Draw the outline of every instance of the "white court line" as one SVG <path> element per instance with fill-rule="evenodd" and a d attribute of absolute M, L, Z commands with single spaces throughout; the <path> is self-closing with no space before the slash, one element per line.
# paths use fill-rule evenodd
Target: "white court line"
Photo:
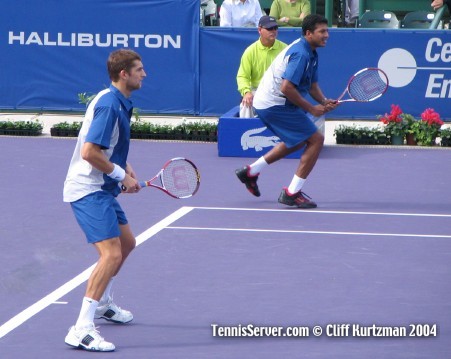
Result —
<path fill-rule="evenodd" d="M 324 231 L 313 231 L 291 230 L 279 230 L 259 229 L 237 228 L 199 227 L 189 227 L 173 226 L 169 226 L 165 229 L 186 230 L 195 230 L 218 231 L 232 231 L 255 232 L 285 233 L 319 234 L 338 235 L 347 235 L 370 236 L 379 236 L 402 237 L 410 237 L 433 238 L 451 238 L 451 235 L 444 235 L 422 234 L 414 234 L 392 233 L 385 233 L 363 232 L 346 232 Z"/>
<path fill-rule="evenodd" d="M 312 209 L 314 210 L 303 209 L 299 210 L 295 209 L 277 209 L 243 208 L 219 207 L 194 207 L 194 209 L 211 210 L 238 211 L 249 211 L 272 212 L 279 212 L 290 213 L 299 215 L 303 213 L 333 214 L 341 214 L 364 215 L 394 216 L 401 216 L 424 217 L 442 217 L 451 218 L 451 214 L 434 214 L 422 213 L 382 212 L 373 212 L 351 211 L 334 211 L 322 210 Z"/>
<path fill-rule="evenodd" d="M 87 280 L 89 277 L 96 264 L 95 263 L 77 276 L 29 307 L 24 310 L 3 324 L 0 328 L 0 339 L 32 317 L 53 303 L 58 302 L 58 300 L 71 291 Z M 137 245 L 141 244 L 175 221 L 179 219 L 188 213 L 194 208 L 190 207 L 181 207 L 180 209 L 174 212 L 139 235 L 136 238 Z"/>
<path fill-rule="evenodd" d="M 447 67 L 421 67 L 397 66 L 398 69 L 408 69 L 425 70 L 441 70 L 450 71 L 451 69 L 451 68 Z"/>

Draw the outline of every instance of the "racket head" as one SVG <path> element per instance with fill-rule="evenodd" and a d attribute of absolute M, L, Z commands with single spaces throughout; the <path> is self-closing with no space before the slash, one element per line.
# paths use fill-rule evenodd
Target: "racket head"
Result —
<path fill-rule="evenodd" d="M 166 193 L 175 198 L 188 198 L 194 195 L 198 191 L 200 184 L 200 174 L 197 168 L 193 162 L 183 157 L 178 157 L 170 160 L 165 164 L 160 172 L 160 179 L 162 186 Z"/>
<path fill-rule="evenodd" d="M 373 101 L 379 98 L 387 91 L 389 84 L 388 77 L 384 71 L 378 68 L 364 68 L 352 76 L 348 82 L 347 91 L 352 100 L 359 102 L 368 102 Z"/>

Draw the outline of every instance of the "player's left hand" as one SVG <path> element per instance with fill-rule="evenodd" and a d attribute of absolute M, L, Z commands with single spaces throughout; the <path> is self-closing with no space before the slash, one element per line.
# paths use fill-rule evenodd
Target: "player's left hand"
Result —
<path fill-rule="evenodd" d="M 323 105 L 325 108 L 325 112 L 328 112 L 333 110 L 341 104 L 336 100 L 332 99 L 327 99 L 325 100 Z"/>

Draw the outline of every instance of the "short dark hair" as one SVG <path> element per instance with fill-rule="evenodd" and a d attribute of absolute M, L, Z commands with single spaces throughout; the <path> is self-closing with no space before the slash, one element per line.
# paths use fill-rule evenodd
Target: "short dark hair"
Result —
<path fill-rule="evenodd" d="M 119 80 L 119 75 L 122 70 L 126 70 L 128 72 L 133 66 L 135 60 L 141 61 L 141 56 L 133 50 L 125 49 L 120 49 L 112 52 L 109 56 L 107 62 L 107 67 L 109 76 L 112 81 L 115 82 Z"/>
<path fill-rule="evenodd" d="M 303 35 L 306 35 L 306 32 L 309 31 L 314 32 L 315 29 L 318 24 L 324 24 L 328 25 L 328 21 L 324 16 L 316 14 L 311 14 L 306 16 L 303 20 L 302 25 L 302 31 Z"/>

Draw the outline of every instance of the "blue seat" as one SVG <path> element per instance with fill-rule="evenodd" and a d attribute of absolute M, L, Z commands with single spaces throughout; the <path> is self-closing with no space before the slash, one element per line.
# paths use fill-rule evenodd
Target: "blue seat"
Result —
<path fill-rule="evenodd" d="M 397 18 L 396 14 L 390 11 L 380 10 L 371 10 L 362 14 L 362 15 L 358 21 L 358 28 L 399 28 L 399 21 Z"/>
<path fill-rule="evenodd" d="M 414 11 L 406 14 L 401 23 L 401 28 L 410 29 L 428 29 L 433 21 L 435 17 L 435 13 L 426 11 Z"/>

